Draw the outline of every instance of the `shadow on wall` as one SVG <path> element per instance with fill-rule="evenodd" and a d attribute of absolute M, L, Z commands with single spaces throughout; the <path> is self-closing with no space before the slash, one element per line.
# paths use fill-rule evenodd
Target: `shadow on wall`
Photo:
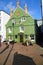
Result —
<path fill-rule="evenodd" d="M 37 21 L 35 19 L 35 33 L 36 39 L 36 43 L 42 47 L 43 47 L 43 32 L 42 34 L 41 27 L 43 26 L 38 27 L 37 25 Z"/>
<path fill-rule="evenodd" d="M 12 65 L 36 65 L 32 59 L 32 58 L 19 54 L 17 52 L 14 54 L 13 63 Z"/>

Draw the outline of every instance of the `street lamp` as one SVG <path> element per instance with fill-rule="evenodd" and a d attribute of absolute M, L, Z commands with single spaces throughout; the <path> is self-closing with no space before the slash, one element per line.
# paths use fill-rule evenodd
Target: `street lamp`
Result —
<path fill-rule="evenodd" d="M 13 43 L 15 40 L 14 35 L 14 31 L 15 19 L 12 20 L 12 21 L 13 33 Z"/>

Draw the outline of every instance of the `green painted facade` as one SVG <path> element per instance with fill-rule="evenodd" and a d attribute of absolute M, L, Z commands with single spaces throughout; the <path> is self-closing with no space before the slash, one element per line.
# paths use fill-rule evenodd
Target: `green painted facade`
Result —
<path fill-rule="evenodd" d="M 34 27 L 34 19 L 29 14 L 26 14 L 24 10 L 22 10 L 20 7 L 17 7 L 16 10 L 13 12 L 13 14 L 8 22 L 6 26 L 6 38 L 7 40 L 11 39 L 11 40 L 14 40 L 15 42 L 25 42 L 27 40 L 30 41 L 30 37 L 31 37 L 31 35 L 34 35 L 34 40 L 35 40 L 35 27 Z M 11 22 L 14 22 L 14 23 Z M 10 32 L 9 32 L 10 29 Z M 16 23 L 14 24 L 14 23 Z M 20 28 L 20 27 L 22 27 Z"/>

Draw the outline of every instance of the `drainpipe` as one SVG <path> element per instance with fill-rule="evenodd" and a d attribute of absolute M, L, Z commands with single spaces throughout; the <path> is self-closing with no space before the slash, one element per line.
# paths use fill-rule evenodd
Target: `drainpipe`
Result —
<path fill-rule="evenodd" d="M 13 42 L 14 40 L 14 22 L 12 22 L 13 32 Z"/>

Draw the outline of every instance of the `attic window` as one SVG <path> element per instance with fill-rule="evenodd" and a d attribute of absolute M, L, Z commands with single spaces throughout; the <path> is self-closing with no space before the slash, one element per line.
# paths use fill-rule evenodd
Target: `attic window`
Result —
<path fill-rule="evenodd" d="M 24 17 L 23 17 L 21 18 L 21 22 L 23 22 L 27 19 Z"/>

